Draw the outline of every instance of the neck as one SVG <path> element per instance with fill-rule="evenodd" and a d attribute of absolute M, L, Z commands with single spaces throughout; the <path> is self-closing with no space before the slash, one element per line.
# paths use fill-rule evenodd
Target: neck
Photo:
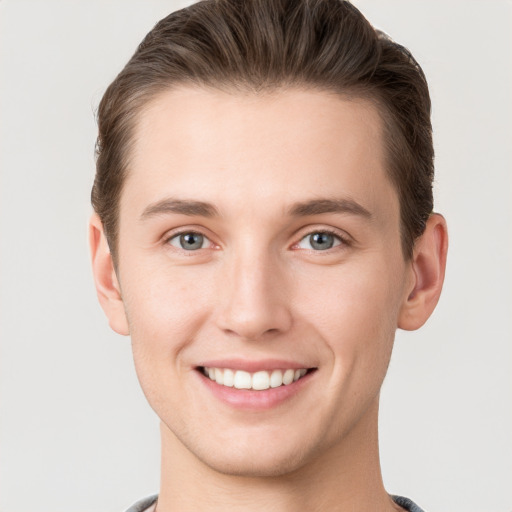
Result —
<path fill-rule="evenodd" d="M 266 477 L 252 477 L 222 474 L 207 466 L 186 448 L 164 424 L 161 428 L 162 438 L 162 458 L 161 489 L 156 512 L 182 512 L 240 510 L 246 512 L 266 510 L 285 512 L 304 510 L 313 512 L 340 511 L 349 511 L 353 512 L 373 510 L 385 511 L 402 510 L 391 501 L 383 486 L 379 462 L 377 429 L 378 399 L 371 408 L 340 442 L 293 472 L 278 476 Z"/>

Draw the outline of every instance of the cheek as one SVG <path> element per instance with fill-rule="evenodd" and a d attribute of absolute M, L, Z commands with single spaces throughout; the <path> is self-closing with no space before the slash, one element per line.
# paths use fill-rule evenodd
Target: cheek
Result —
<path fill-rule="evenodd" d="M 373 261 L 371 265 L 356 265 L 329 269 L 329 274 L 324 276 L 323 281 L 326 285 L 323 290 L 315 293 L 314 299 L 302 304 L 303 315 L 309 319 L 327 344 L 333 356 L 334 365 L 338 366 L 337 370 L 346 374 L 356 371 L 369 375 L 376 372 L 385 373 L 393 344 L 401 298 L 400 269 L 384 261 Z M 310 290 L 319 289 L 310 282 L 306 287 Z M 298 296 L 304 296 L 304 290 L 298 290 Z"/>
<path fill-rule="evenodd" d="M 151 268 L 147 271 L 139 271 L 136 279 L 127 282 L 123 290 L 123 298 L 128 319 L 136 364 L 138 359 L 151 359 L 154 364 L 166 364 L 176 356 L 193 339 L 208 315 L 208 306 L 211 286 L 209 284 L 207 277 L 196 268 L 184 267 L 171 269 L 160 266 Z"/>
<path fill-rule="evenodd" d="M 135 369 L 142 389 L 149 403 L 160 416 L 172 417 L 174 422 L 183 422 L 182 429 L 186 419 L 174 415 L 173 411 L 180 406 L 180 402 L 187 390 L 181 389 L 181 384 L 190 368 L 183 360 L 183 355 L 198 336 L 199 331 L 207 320 L 209 299 L 208 284 L 204 277 L 195 275 L 188 269 L 173 269 L 172 273 L 163 266 L 158 269 L 153 267 L 149 272 L 140 270 L 136 280 L 128 281 L 123 290 L 123 297 L 129 323 Z"/>

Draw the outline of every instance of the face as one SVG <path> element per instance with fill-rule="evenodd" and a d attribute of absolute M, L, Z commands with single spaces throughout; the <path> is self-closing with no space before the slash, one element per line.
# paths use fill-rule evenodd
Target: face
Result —
<path fill-rule="evenodd" d="M 385 172 L 381 123 L 377 110 L 369 103 L 317 91 L 284 90 L 260 96 L 183 87 L 160 94 L 139 117 L 129 171 L 120 202 L 119 255 L 118 279 L 132 342 L 137 373 L 148 400 L 161 419 L 167 438 L 185 447 L 189 455 L 221 472 L 250 475 L 275 475 L 290 472 L 339 449 L 369 417 L 375 420 L 380 387 L 387 369 L 400 310 L 410 288 L 411 268 L 402 255 L 399 225 L 399 200 Z"/>

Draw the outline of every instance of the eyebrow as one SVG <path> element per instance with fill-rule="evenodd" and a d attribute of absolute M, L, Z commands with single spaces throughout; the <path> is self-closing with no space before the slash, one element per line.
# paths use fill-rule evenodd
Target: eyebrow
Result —
<path fill-rule="evenodd" d="M 373 218 L 371 212 L 355 201 L 351 199 L 344 198 L 342 199 L 319 199 L 295 203 L 288 210 L 288 216 L 301 217 L 331 213 L 345 213 L 362 216 L 369 219 Z M 171 198 L 167 198 L 147 206 L 141 215 L 141 220 L 145 220 L 152 217 L 162 215 L 174 213 L 190 216 L 198 216 L 210 218 L 220 216 L 217 208 L 212 204 L 207 202 L 191 200 L 183 200 Z"/>
<path fill-rule="evenodd" d="M 297 203 L 292 206 L 289 211 L 289 215 L 294 216 L 303 216 L 318 215 L 328 213 L 345 213 L 362 216 L 369 219 L 373 218 L 371 212 L 355 201 L 347 198 L 341 199 L 320 199 Z"/>
<path fill-rule="evenodd" d="M 152 204 L 145 208 L 141 216 L 141 220 L 145 220 L 152 217 L 172 213 L 190 216 L 215 217 L 219 215 L 217 208 L 210 203 L 192 200 L 178 200 L 180 199 L 167 198 Z"/>

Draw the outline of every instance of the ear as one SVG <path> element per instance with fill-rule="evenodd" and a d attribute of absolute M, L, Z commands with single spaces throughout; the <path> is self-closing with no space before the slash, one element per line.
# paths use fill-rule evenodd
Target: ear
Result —
<path fill-rule="evenodd" d="M 122 335 L 129 335 L 129 330 L 128 323 L 122 299 L 120 286 L 117 278 L 108 244 L 104 232 L 102 223 L 97 214 L 95 212 L 91 217 L 89 225 L 89 241 L 91 254 L 93 274 L 98 298 L 101 306 L 108 318 L 110 327 L 116 332 Z"/>
<path fill-rule="evenodd" d="M 415 330 L 422 326 L 430 316 L 435 308 L 439 299 L 444 281 L 448 243 L 447 226 L 443 216 L 433 213 L 429 218 L 423 235 L 416 241 L 411 262 L 411 281 L 407 290 L 407 294 L 399 314 L 398 327 L 405 330 Z"/>

